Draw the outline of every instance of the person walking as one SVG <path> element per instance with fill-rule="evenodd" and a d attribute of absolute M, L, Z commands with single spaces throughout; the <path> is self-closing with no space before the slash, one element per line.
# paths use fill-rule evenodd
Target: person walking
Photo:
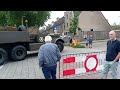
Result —
<path fill-rule="evenodd" d="M 114 31 L 110 31 L 109 34 L 110 39 L 107 43 L 107 49 L 106 56 L 106 60 L 104 64 L 104 68 L 101 79 L 106 79 L 108 74 L 109 70 L 111 70 L 111 73 L 112 79 L 117 79 L 117 69 L 118 63 L 120 56 L 120 41 L 116 39 L 116 33 Z"/>
<path fill-rule="evenodd" d="M 92 47 L 93 38 L 91 34 L 88 40 L 89 42 L 89 48 L 93 48 Z"/>
<path fill-rule="evenodd" d="M 45 79 L 56 79 L 56 75 L 57 63 L 61 58 L 60 50 L 59 49 L 57 45 L 53 43 L 51 43 L 52 39 L 52 37 L 51 36 L 47 36 L 46 35 L 45 40 L 46 43 L 40 47 L 38 55 L 39 63 L 39 67 L 42 67 L 42 71 L 44 75 Z"/>
<path fill-rule="evenodd" d="M 86 39 L 86 48 L 88 48 L 89 41 L 90 40 Z"/>

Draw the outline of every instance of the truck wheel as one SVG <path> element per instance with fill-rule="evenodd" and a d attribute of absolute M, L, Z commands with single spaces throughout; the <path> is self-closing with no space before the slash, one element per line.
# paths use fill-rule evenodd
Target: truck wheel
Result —
<path fill-rule="evenodd" d="M 64 47 L 63 43 L 62 42 L 58 42 L 56 43 L 61 53 L 63 51 Z"/>
<path fill-rule="evenodd" d="M 7 56 L 8 56 L 6 51 L 2 48 L 0 48 L 0 65 L 2 65 L 6 62 L 4 61 L 7 61 Z"/>
<path fill-rule="evenodd" d="M 27 51 L 25 47 L 21 45 L 17 46 L 16 46 L 12 49 L 11 54 L 11 56 L 12 60 L 17 61 L 23 60 L 26 56 L 27 55 Z"/>

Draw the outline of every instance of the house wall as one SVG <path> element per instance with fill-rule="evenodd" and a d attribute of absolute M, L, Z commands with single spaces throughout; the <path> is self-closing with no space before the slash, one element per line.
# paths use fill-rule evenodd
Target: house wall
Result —
<path fill-rule="evenodd" d="M 64 11 L 65 23 L 65 31 L 63 32 L 68 32 L 69 35 L 70 23 L 71 19 L 74 15 L 72 11 L 66 11 L 65 13 Z"/>
<path fill-rule="evenodd" d="M 79 22 L 78 26 L 84 31 L 90 31 L 92 29 L 95 31 L 110 31 L 111 30 L 111 26 L 110 25 L 103 15 L 101 11 L 82 11 L 80 15 L 79 16 Z"/>

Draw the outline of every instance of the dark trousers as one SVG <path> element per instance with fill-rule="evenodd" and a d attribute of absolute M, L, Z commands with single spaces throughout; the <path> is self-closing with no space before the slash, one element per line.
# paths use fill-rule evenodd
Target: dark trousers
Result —
<path fill-rule="evenodd" d="M 56 79 L 56 73 L 57 65 L 49 67 L 44 67 L 43 66 L 42 71 L 44 75 L 45 79 Z"/>

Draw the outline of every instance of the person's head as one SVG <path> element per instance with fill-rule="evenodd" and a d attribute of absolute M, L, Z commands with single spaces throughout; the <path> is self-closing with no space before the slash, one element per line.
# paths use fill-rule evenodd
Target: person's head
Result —
<path fill-rule="evenodd" d="M 115 40 L 116 39 L 116 35 L 115 31 L 110 31 L 109 33 L 109 37 L 111 40 Z"/>
<path fill-rule="evenodd" d="M 52 41 L 52 37 L 50 36 L 46 36 L 45 38 L 45 42 L 48 43 Z"/>

